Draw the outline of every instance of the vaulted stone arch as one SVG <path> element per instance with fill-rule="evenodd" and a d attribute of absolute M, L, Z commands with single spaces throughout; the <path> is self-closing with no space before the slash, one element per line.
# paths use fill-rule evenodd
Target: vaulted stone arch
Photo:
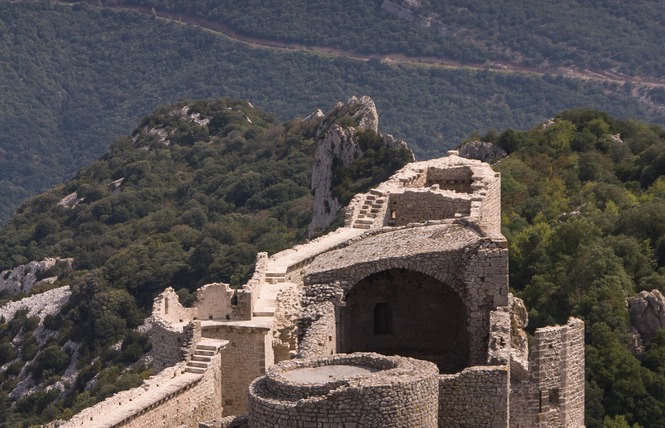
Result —
<path fill-rule="evenodd" d="M 409 356 L 434 362 L 442 372 L 453 373 L 461 370 L 469 364 L 469 341 L 467 327 L 467 308 L 459 292 L 448 283 L 420 271 L 398 267 L 371 273 L 363 276 L 346 291 L 346 305 L 337 309 L 337 352 L 351 352 L 368 351 L 391 355 Z"/>

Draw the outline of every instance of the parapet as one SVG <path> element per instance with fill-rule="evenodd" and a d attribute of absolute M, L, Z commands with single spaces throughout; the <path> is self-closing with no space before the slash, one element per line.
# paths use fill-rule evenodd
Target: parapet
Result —
<path fill-rule="evenodd" d="M 312 359 L 284 361 L 268 369 L 265 376 L 254 381 L 250 386 L 249 399 L 249 426 L 256 428 L 318 426 L 342 427 L 347 426 L 415 427 L 432 428 L 437 427 L 438 391 L 439 387 L 437 367 L 432 363 L 408 358 L 367 353 L 337 354 L 332 356 Z"/>

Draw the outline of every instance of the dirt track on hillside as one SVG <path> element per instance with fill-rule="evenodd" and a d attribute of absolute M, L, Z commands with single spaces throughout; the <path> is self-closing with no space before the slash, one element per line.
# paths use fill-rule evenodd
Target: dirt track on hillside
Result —
<path fill-rule="evenodd" d="M 632 95 L 637 97 L 654 108 L 665 111 L 665 106 L 653 104 L 643 96 L 639 96 L 639 88 L 647 89 L 659 87 L 665 87 L 665 79 L 657 79 L 640 76 L 630 76 L 606 70 L 581 70 L 559 67 L 548 69 L 530 68 L 518 63 L 489 61 L 483 64 L 463 63 L 439 57 L 428 57 L 408 56 L 400 53 L 390 54 L 362 54 L 326 46 L 310 45 L 267 39 L 262 39 L 239 33 L 222 23 L 201 17 L 185 15 L 173 12 L 154 10 L 157 18 L 179 23 L 193 25 L 225 36 L 232 40 L 257 48 L 267 48 L 288 51 L 295 51 L 330 56 L 342 57 L 364 61 L 377 60 L 387 64 L 400 64 L 416 66 L 426 66 L 450 69 L 476 71 L 486 71 L 509 74 L 518 74 L 528 76 L 557 76 L 600 83 L 606 83 L 621 86 L 627 83 L 633 85 Z M 148 15 L 153 15 L 153 9 L 149 7 L 122 5 L 105 5 L 115 9 L 129 10 Z M 86 0 L 91 5 L 99 8 L 99 0 Z"/>

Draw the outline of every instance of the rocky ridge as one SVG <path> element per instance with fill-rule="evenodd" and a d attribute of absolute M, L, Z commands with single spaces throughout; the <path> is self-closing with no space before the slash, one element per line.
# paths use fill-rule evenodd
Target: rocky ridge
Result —
<path fill-rule="evenodd" d="M 362 150 L 355 139 L 358 132 L 366 129 L 374 131 L 380 135 L 384 144 L 389 147 L 406 147 L 406 143 L 401 140 L 396 140 L 392 135 L 379 133 L 378 128 L 378 113 L 374 102 L 369 96 L 357 97 L 353 96 L 345 103 L 339 102 L 329 113 L 325 115 L 317 130 L 317 145 L 314 156 L 314 165 L 312 174 L 311 187 L 314 193 L 314 201 L 313 216 L 308 230 L 310 235 L 325 228 L 334 220 L 342 205 L 332 193 L 333 167 L 338 163 L 347 166 L 363 155 Z M 320 118 L 322 113 L 318 110 L 309 117 L 314 118 Z"/>

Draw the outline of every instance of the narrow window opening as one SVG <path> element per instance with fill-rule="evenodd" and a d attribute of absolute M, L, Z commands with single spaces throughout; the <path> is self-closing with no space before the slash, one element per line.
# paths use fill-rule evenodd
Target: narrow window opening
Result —
<path fill-rule="evenodd" d="M 391 309 L 389 303 L 385 302 L 376 303 L 373 311 L 374 331 L 374 335 L 392 334 L 392 316 Z"/>
<path fill-rule="evenodd" d="M 238 304 L 238 300 L 237 291 L 234 291 L 234 293 L 232 297 L 231 298 L 231 305 L 233 306 L 237 306 Z"/>
<path fill-rule="evenodd" d="M 560 393 L 558 388 L 554 388 L 549 390 L 549 404 L 558 406 L 559 404 L 560 399 L 559 395 Z"/>

